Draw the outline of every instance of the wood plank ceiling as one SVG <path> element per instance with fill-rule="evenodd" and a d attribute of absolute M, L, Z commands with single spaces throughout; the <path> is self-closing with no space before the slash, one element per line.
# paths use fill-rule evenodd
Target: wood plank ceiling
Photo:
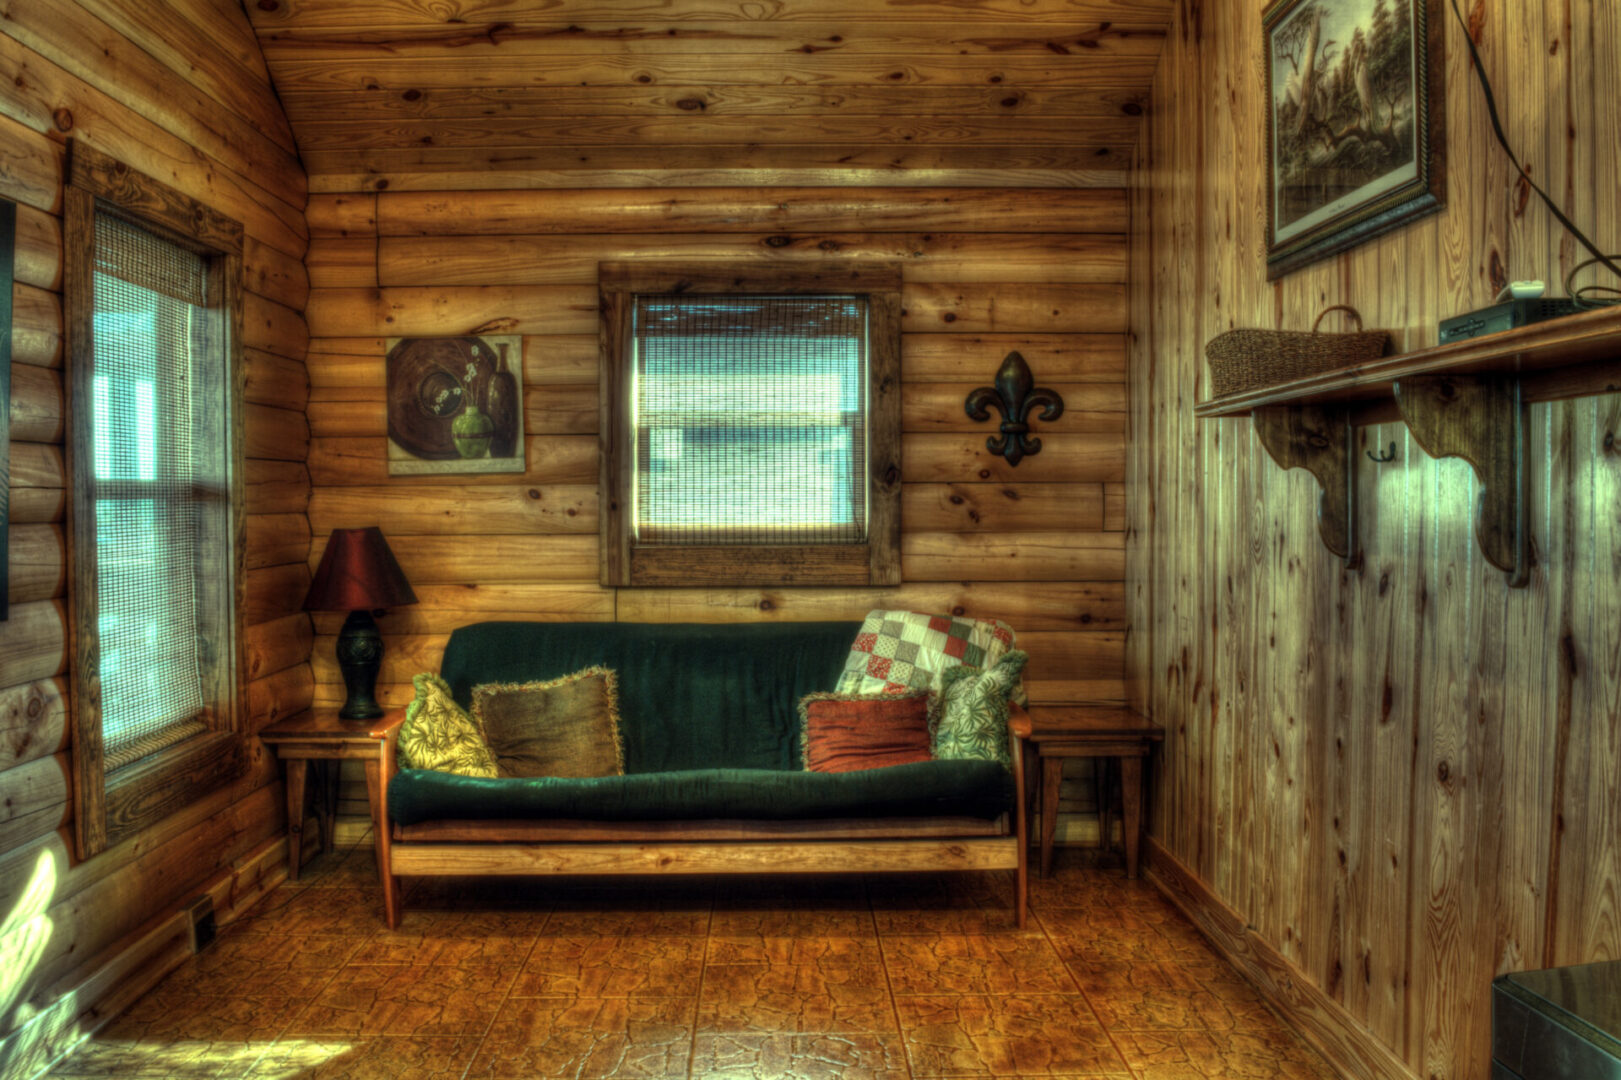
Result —
<path fill-rule="evenodd" d="M 258 0 L 244 0 L 315 190 L 560 186 L 715 182 L 717 178 L 764 183 L 1117 184 L 1123 181 L 1169 17 L 1168 0 Z"/>

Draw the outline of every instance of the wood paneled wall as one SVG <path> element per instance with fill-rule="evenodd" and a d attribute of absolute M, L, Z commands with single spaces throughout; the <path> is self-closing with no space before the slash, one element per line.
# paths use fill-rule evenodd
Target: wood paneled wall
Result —
<path fill-rule="evenodd" d="M 379 695 L 389 704 L 409 700 L 411 674 L 436 668 L 449 631 L 480 618 L 684 621 L 859 619 L 871 607 L 888 605 L 999 616 L 1013 624 L 1033 658 L 1027 675 L 1036 701 L 1121 701 L 1122 633 L 1126 202 L 1123 190 L 1027 190 L 695 188 L 313 195 L 310 207 L 310 397 L 313 563 L 332 527 L 381 524 L 422 602 L 383 619 L 387 647 Z M 599 260 L 707 257 L 774 261 L 831 257 L 904 260 L 904 584 L 898 588 L 600 589 L 597 583 L 598 369 L 596 264 Z M 384 336 L 463 333 L 479 327 L 525 335 L 526 474 L 389 479 L 385 465 Z M 962 403 L 969 389 L 987 383 L 1012 348 L 1023 352 L 1040 383 L 1062 391 L 1067 413 L 1042 429 L 1043 451 L 1013 468 L 983 445 L 996 426 L 968 421 Z M 331 649 L 342 616 L 317 616 L 316 701 L 336 704 L 344 694 Z"/>
<path fill-rule="evenodd" d="M 1208 926 L 1352 1076 L 1483 1077 L 1487 1074 L 1490 980 L 1498 972 L 1621 957 L 1621 460 L 1615 441 L 1621 396 L 1533 406 L 1529 439 L 1530 522 L 1538 565 L 1529 589 L 1510 591 L 1470 536 L 1477 482 L 1461 460 L 1432 461 L 1396 422 L 1360 430 L 1363 448 L 1397 446 L 1394 464 L 1358 460 L 1359 532 L 1367 566 L 1345 573 L 1316 538 L 1316 490 L 1305 472 L 1282 473 L 1256 442 L 1248 420 L 1195 421 L 1191 407 L 1208 392 L 1203 343 L 1232 326 L 1306 328 L 1325 304 L 1354 303 L 1372 326 L 1393 328 L 1398 349 L 1434 343 L 1437 320 L 1491 302 L 1504 278 L 1561 279 L 1579 251 L 1514 177 L 1492 138 L 1458 25 L 1445 19 L 1449 187 L 1445 212 L 1269 285 L 1264 273 L 1264 97 L 1260 0 L 1220 5 L 1179 0 L 1141 148 L 1134 216 L 1128 544 L 1130 697 L 1167 727 L 1151 821 L 1162 877 L 1193 899 Z M 1621 247 L 1616 203 L 1621 135 L 1621 10 L 1609 0 L 1472 0 L 1465 5 L 1499 96 L 1509 137 L 1535 175 L 1607 251 Z"/>
<path fill-rule="evenodd" d="M 305 353 L 305 179 L 244 13 L 230 5 L 184 0 L 151 10 L 108 0 L 9 5 L 0 56 L 0 195 L 19 202 L 13 346 L 10 618 L 0 624 L 0 919 L 13 933 L 0 943 L 0 1006 L 0 1071 L 26 1076 L 69 1042 L 92 998 L 64 997 L 140 928 L 225 878 L 225 901 L 256 889 L 255 875 L 279 864 L 261 856 L 283 829 L 278 772 L 256 741 L 251 771 L 238 782 L 85 863 L 73 858 L 66 599 L 61 191 L 64 141 L 70 135 L 243 221 L 246 227 L 246 399 L 249 700 L 254 727 L 309 706 L 311 625 L 300 611 L 309 541 Z M 28 952 L 29 915 L 44 915 L 50 928 L 37 956 Z M 45 908 L 25 891 L 43 867 Z"/>

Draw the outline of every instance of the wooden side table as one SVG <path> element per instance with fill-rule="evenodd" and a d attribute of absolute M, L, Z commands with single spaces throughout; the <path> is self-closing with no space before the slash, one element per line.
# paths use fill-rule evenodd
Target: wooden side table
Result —
<path fill-rule="evenodd" d="M 1163 737 L 1163 729 L 1128 709 L 1048 706 L 1029 708 L 1033 731 L 1026 743 L 1026 777 L 1037 778 L 1032 788 L 1031 802 L 1039 795 L 1041 811 L 1040 850 L 1040 873 L 1044 878 L 1051 875 L 1063 764 L 1069 758 L 1114 758 L 1120 761 L 1126 877 L 1137 878 L 1140 842 L 1142 798 L 1142 761 Z M 1034 767 L 1039 758 L 1040 770 Z"/>
<path fill-rule="evenodd" d="M 286 763 L 289 857 L 288 880 L 298 881 L 308 766 L 314 760 L 322 769 L 321 796 L 316 803 L 323 851 L 331 851 L 338 782 L 338 768 L 342 760 L 360 760 L 363 764 L 380 868 L 385 864 L 381 854 L 386 841 L 374 828 L 380 819 L 381 778 L 380 763 L 387 729 L 396 719 L 392 716 L 372 721 L 346 721 L 338 718 L 335 709 L 314 709 L 272 724 L 257 736 L 273 747 L 278 757 Z"/>

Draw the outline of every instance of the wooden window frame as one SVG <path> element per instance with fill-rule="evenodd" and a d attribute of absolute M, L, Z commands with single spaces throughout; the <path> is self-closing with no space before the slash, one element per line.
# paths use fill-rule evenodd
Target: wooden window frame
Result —
<path fill-rule="evenodd" d="M 64 320 L 69 399 L 66 450 L 69 482 L 68 529 L 74 823 L 79 856 L 86 859 L 242 775 L 246 770 L 246 672 L 243 612 L 245 562 L 242 423 L 243 225 L 76 140 L 69 140 L 64 191 Z M 210 306 L 222 308 L 226 338 L 223 370 L 197 393 L 229 392 L 225 424 L 230 581 L 225 587 L 205 588 L 203 602 L 230 640 L 209 651 L 204 672 L 204 687 L 213 691 L 199 718 L 209 730 L 108 774 L 105 767 L 101 704 L 94 456 L 88 441 L 93 430 L 95 220 L 98 212 L 111 214 L 208 258 Z"/>
<path fill-rule="evenodd" d="M 734 262 L 625 262 L 599 263 L 600 335 L 600 581 L 603 586 L 675 586 L 790 585 L 883 586 L 900 584 L 901 442 L 901 270 L 898 262 L 801 262 L 780 266 L 739 266 Z M 630 517 L 634 432 L 629 404 L 631 320 L 635 296 L 674 293 L 693 295 L 862 295 L 868 302 L 869 399 L 867 480 L 869 501 L 868 537 L 860 544 L 667 546 L 635 545 Z"/>

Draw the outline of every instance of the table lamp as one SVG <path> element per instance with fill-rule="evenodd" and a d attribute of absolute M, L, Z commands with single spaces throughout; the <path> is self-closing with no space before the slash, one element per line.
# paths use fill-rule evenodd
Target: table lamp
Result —
<path fill-rule="evenodd" d="M 417 603 L 417 599 L 379 527 L 333 530 L 303 604 L 305 611 L 349 611 L 336 643 L 336 655 L 348 696 L 338 715 L 342 719 L 367 720 L 381 717 L 385 712 L 375 699 L 375 687 L 383 651 L 381 635 L 372 611 Z"/>

